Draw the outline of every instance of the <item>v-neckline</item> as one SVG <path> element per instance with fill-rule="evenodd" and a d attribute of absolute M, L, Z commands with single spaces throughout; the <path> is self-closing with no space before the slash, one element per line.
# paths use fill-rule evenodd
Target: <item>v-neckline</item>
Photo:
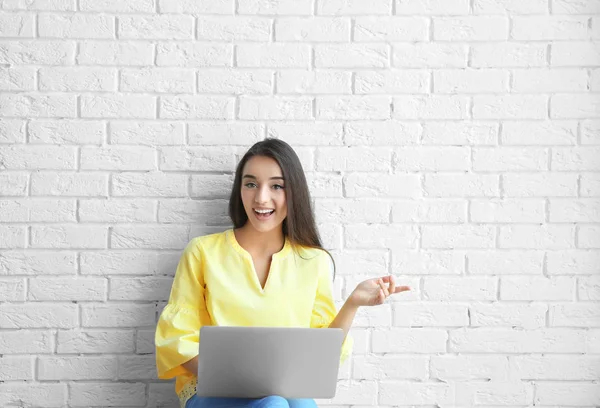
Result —
<path fill-rule="evenodd" d="M 235 250 L 242 255 L 250 265 L 251 269 L 252 280 L 260 293 L 264 295 L 269 286 L 269 282 L 272 280 L 273 264 L 287 255 L 290 249 L 290 245 L 289 240 L 285 236 L 283 249 L 273 254 L 270 261 L 264 286 L 262 286 L 258 277 L 255 264 L 251 254 L 240 245 L 235 236 L 233 228 L 226 231 L 230 241 Z"/>

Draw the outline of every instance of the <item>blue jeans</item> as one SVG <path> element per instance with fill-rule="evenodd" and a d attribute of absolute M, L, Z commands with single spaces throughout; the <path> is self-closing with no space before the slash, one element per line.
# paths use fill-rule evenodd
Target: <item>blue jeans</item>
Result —
<path fill-rule="evenodd" d="M 313 399 L 287 399 L 277 396 L 270 396 L 258 399 L 234 398 L 201 397 L 195 395 L 187 401 L 185 408 L 316 408 L 317 406 Z"/>

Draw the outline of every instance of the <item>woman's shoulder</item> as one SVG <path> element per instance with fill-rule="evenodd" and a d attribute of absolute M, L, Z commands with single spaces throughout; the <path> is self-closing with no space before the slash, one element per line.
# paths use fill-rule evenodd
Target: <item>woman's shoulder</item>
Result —
<path fill-rule="evenodd" d="M 226 241 L 229 230 L 217 232 L 197 236 L 191 239 L 186 246 L 186 251 L 193 251 L 197 253 L 208 251 L 210 252 L 216 248 L 223 247 Z"/>

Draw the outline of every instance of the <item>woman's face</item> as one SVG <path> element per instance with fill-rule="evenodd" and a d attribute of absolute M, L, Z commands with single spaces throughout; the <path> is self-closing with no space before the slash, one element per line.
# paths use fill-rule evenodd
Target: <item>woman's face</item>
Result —
<path fill-rule="evenodd" d="M 285 183 L 281 169 L 276 161 L 272 158 L 261 156 L 254 156 L 247 161 L 242 171 L 241 197 L 249 221 L 254 229 L 260 232 L 267 232 L 280 227 L 287 215 L 287 209 L 285 187 Z"/>

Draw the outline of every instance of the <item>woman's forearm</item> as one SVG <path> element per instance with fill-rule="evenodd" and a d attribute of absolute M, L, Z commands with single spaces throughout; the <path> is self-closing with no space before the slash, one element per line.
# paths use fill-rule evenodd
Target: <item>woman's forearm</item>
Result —
<path fill-rule="evenodd" d="M 184 363 L 182 363 L 182 366 L 191 373 L 196 376 L 198 372 L 198 356 L 197 356 Z"/>
<path fill-rule="evenodd" d="M 358 310 L 358 306 L 354 305 L 350 298 L 346 300 L 346 301 L 332 322 L 330 323 L 329 328 L 339 328 L 343 329 L 344 339 L 345 339 L 352 325 L 355 316 Z"/>

